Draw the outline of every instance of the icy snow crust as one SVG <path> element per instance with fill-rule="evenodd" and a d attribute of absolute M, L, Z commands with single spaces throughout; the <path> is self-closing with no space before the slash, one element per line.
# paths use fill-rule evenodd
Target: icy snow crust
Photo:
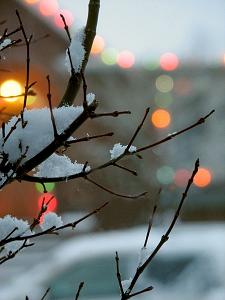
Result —
<path fill-rule="evenodd" d="M 24 120 L 28 122 L 24 129 L 21 122 L 18 123 L 15 130 L 13 131 L 11 135 L 5 143 L 2 136 L 2 131 L 0 134 L 0 152 L 8 153 L 8 162 L 14 163 L 19 160 L 25 152 L 26 156 L 22 162 L 24 162 L 30 159 L 36 155 L 52 142 L 54 138 L 53 126 L 51 121 L 50 112 L 49 108 L 43 108 L 39 109 L 25 110 L 24 113 Z M 53 114 L 55 119 L 57 131 L 58 135 L 59 134 L 63 133 L 71 124 L 83 111 L 83 107 L 81 106 L 73 107 L 75 106 L 66 106 L 62 107 L 53 109 Z M 19 118 L 15 116 L 7 123 L 5 128 L 6 136 L 12 127 L 13 127 Z M 29 147 L 26 153 L 26 147 Z"/>

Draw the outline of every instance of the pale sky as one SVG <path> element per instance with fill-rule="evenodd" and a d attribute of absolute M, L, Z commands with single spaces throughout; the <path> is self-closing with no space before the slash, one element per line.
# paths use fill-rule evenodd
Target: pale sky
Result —
<path fill-rule="evenodd" d="M 225 52 L 225 0 L 115 0 L 102 0 L 98 28 L 98 33 L 104 37 L 108 46 L 117 48 L 119 50 L 127 49 L 133 52 L 140 59 L 144 57 L 155 58 L 165 52 L 174 52 L 183 58 L 190 58 L 196 55 L 204 61 L 217 61 L 222 57 Z M 88 0 L 59 0 L 60 7 L 71 10 L 75 18 L 80 24 L 84 24 L 87 12 Z"/>

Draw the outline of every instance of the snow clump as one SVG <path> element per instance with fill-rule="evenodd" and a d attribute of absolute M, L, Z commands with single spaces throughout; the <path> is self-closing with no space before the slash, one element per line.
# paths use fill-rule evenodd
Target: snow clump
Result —
<path fill-rule="evenodd" d="M 118 158 L 121 154 L 123 154 L 125 150 L 127 147 L 126 145 L 122 145 L 119 143 L 118 143 L 114 145 L 113 149 L 110 150 L 111 158 L 111 160 L 114 159 Z M 130 151 L 131 153 L 136 151 L 137 149 L 136 147 L 131 145 L 129 149 L 129 153 Z"/>
<path fill-rule="evenodd" d="M 40 226 L 43 231 L 44 231 L 53 227 L 57 227 L 55 228 L 62 226 L 63 224 L 61 217 L 57 215 L 57 214 L 53 212 L 49 212 L 44 215 L 44 221 Z"/>
<path fill-rule="evenodd" d="M 1 240 L 5 239 L 9 234 L 9 238 L 13 238 L 19 236 L 27 236 L 32 234 L 28 222 L 21 219 L 18 219 L 9 215 L 4 216 L 6 217 L 0 218 L 0 240 Z M 14 241 L 4 245 L 5 249 L 13 252 L 17 250 L 21 247 L 24 242 L 25 241 Z M 15 230 L 11 235 L 10 233 L 15 229 Z"/>

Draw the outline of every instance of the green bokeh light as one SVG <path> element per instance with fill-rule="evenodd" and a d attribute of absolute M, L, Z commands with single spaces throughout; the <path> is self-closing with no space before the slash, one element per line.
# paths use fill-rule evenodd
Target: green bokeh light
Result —
<path fill-rule="evenodd" d="M 163 166 L 159 168 L 156 173 L 156 176 L 158 180 L 161 184 L 165 184 L 166 185 L 172 183 L 174 178 L 175 173 L 173 169 L 171 167 L 167 166 Z"/>
<path fill-rule="evenodd" d="M 165 93 L 157 92 L 155 95 L 154 100 L 156 105 L 163 108 L 167 108 L 168 107 L 172 104 L 173 100 L 172 95 L 169 93 Z"/>
<path fill-rule="evenodd" d="M 155 82 L 157 90 L 163 93 L 165 93 L 169 92 L 173 89 L 174 83 L 173 78 L 171 76 L 167 75 L 161 75 L 156 78 L 156 82 Z"/>
<path fill-rule="evenodd" d="M 45 187 L 47 191 L 48 192 L 49 192 L 53 191 L 55 187 L 55 183 L 44 183 Z M 39 183 L 35 183 L 35 186 L 38 192 L 43 193 L 44 191 L 43 185 Z"/>
<path fill-rule="evenodd" d="M 101 54 L 101 59 L 104 64 L 109 65 L 115 65 L 117 61 L 117 59 L 118 51 L 116 49 L 112 48 L 108 48 L 104 50 Z"/>

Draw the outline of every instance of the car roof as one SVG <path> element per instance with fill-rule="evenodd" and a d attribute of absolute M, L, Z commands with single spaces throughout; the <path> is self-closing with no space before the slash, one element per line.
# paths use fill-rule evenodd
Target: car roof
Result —
<path fill-rule="evenodd" d="M 48 279 L 57 275 L 57 273 L 61 272 L 77 262 L 84 260 L 93 258 L 97 256 L 109 256 L 114 257 L 117 250 L 121 254 L 134 253 L 138 256 L 143 245 L 146 233 L 146 226 L 138 228 L 99 233 L 91 233 L 84 236 L 73 238 L 67 241 L 51 250 L 50 255 L 35 267 L 35 268 L 20 276 L 15 281 L 15 290 L 18 289 L 24 293 L 25 289 L 20 288 L 25 285 L 26 289 L 32 293 L 34 288 L 40 289 L 40 285 Z M 177 256 L 182 255 L 195 255 L 199 253 L 201 256 L 213 253 L 215 261 L 224 261 L 225 241 L 225 223 L 211 224 L 194 224 L 178 225 L 171 234 L 170 239 L 160 251 L 160 255 L 168 254 Z M 149 245 L 150 250 L 158 243 L 162 235 L 165 231 L 165 228 L 159 227 L 152 228 Z M 13 296 L 11 298 L 4 294 L 7 299 L 14 299 Z M 15 292 L 18 298 L 19 291 Z"/>

